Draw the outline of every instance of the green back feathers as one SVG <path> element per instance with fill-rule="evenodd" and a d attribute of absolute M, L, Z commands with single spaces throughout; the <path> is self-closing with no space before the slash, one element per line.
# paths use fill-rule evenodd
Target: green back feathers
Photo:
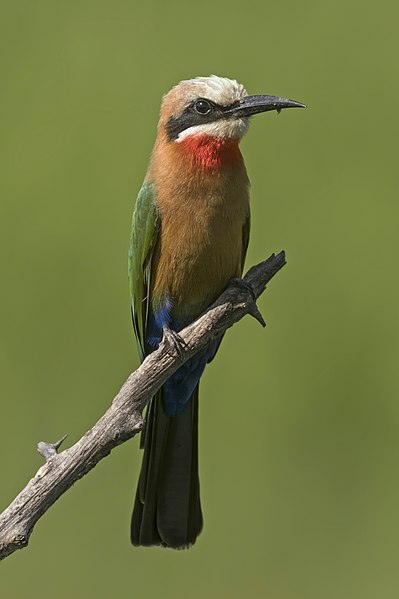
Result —
<path fill-rule="evenodd" d="M 158 235 L 159 221 L 155 201 L 155 187 L 153 183 L 144 183 L 138 195 L 132 219 L 132 226 L 128 259 L 128 274 L 132 313 L 133 325 L 138 344 L 141 362 L 145 356 L 145 346 L 146 324 L 148 312 L 148 299 L 150 279 L 152 252 Z"/>

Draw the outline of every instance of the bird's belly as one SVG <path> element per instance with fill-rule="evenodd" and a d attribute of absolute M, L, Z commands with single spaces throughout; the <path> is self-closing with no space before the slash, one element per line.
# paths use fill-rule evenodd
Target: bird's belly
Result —
<path fill-rule="evenodd" d="M 162 224 L 160 239 L 154 255 L 154 297 L 163 298 L 167 297 L 171 303 L 173 320 L 183 326 L 201 314 L 222 292 L 230 279 L 241 274 L 242 264 L 242 230 L 244 222 L 244 214 L 241 219 L 235 215 L 211 210 L 209 214 L 199 213 L 182 216 L 177 215 L 172 219 L 165 219 Z"/>

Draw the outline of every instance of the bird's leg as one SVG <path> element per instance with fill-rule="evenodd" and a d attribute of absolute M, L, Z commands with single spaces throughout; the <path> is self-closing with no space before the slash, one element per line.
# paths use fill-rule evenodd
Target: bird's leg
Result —
<path fill-rule="evenodd" d="M 249 309 L 249 314 L 252 316 L 264 327 L 267 325 L 261 313 L 258 308 L 256 301 L 257 299 L 254 292 L 253 287 L 243 279 L 238 277 L 234 277 L 236 278 L 231 279 L 229 285 L 231 286 L 240 288 L 250 293 L 251 299 Z"/>
<path fill-rule="evenodd" d="M 181 360 L 183 356 L 183 350 L 186 349 L 187 345 L 180 335 L 175 331 L 171 329 L 168 323 L 164 323 L 162 328 L 163 332 L 163 340 L 168 347 L 169 350 L 174 350 L 178 355 Z"/>

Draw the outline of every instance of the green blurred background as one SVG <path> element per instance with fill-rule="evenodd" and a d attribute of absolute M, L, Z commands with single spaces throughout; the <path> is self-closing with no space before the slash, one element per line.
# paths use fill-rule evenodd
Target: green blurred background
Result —
<path fill-rule="evenodd" d="M 195 547 L 187 552 L 131 548 L 127 533 L 141 454 L 136 439 L 123 445 L 57 502 L 36 526 L 28 549 L 17 553 L 0 565 L 0 596 L 9 599 L 144 597 L 155 598 L 387 599 L 399 597 L 399 534 L 398 277 L 397 116 L 398 84 L 397 5 L 386 2 L 291 0 L 279 3 L 224 1 L 141 3 L 130 1 L 2 1 L 0 7 L 0 138 L 1 250 L 0 343 L 1 411 L 0 436 L 1 508 L 5 508 L 42 463 L 34 447 L 39 440 L 54 440 L 68 432 L 71 445 L 99 418 L 137 361 L 130 320 L 126 275 L 126 260 L 131 214 L 153 144 L 161 95 L 181 79 L 213 73 L 239 79 L 250 92 L 284 95 L 309 104 L 307 110 L 257 116 L 242 146 L 252 184 L 253 227 L 247 266 L 284 247 L 289 261 L 259 302 L 269 327 L 265 330 L 248 317 L 231 330 L 202 382 L 200 460 L 205 528 Z"/>

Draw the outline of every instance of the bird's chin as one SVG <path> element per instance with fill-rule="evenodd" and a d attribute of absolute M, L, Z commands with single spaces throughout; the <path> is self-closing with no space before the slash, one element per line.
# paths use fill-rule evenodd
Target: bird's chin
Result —
<path fill-rule="evenodd" d="M 209 123 L 194 126 L 186 129 L 180 133 L 176 140 L 178 143 L 190 136 L 195 135 L 200 135 L 200 134 L 218 138 L 231 139 L 239 139 L 243 137 L 247 131 L 249 126 L 249 117 L 244 117 L 240 118 L 234 117 L 229 117 L 231 118 L 222 119 Z"/>
<path fill-rule="evenodd" d="M 240 138 L 244 136 L 248 130 L 249 126 L 249 117 L 238 118 L 228 119 L 225 121 L 226 125 L 226 133 L 228 137 L 236 138 Z"/>

